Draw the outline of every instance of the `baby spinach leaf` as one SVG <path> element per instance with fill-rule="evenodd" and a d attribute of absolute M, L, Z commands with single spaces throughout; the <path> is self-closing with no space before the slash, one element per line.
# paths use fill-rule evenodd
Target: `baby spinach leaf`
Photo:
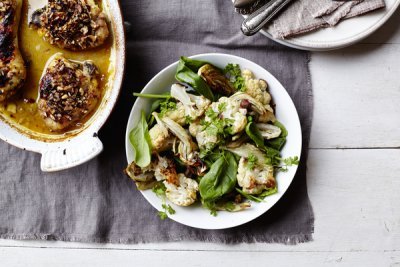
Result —
<path fill-rule="evenodd" d="M 214 162 L 209 171 L 200 181 L 199 188 L 200 194 L 203 200 L 207 202 L 215 200 L 230 192 L 234 189 L 237 182 L 237 170 L 238 168 L 237 163 L 233 154 L 229 152 L 225 152 L 224 157 L 220 157 L 219 159 Z"/>
<path fill-rule="evenodd" d="M 178 81 L 189 84 L 191 86 L 196 90 L 196 92 L 213 101 L 214 99 L 213 93 L 207 84 L 197 73 L 198 69 L 207 62 L 198 61 L 190 59 L 183 57 L 181 57 L 177 69 L 175 77 Z"/>
<path fill-rule="evenodd" d="M 277 138 L 270 140 L 268 140 L 268 146 L 269 146 L 277 150 L 281 150 L 286 142 L 286 139 L 288 135 L 288 132 L 284 125 L 278 121 L 277 121 L 273 124 L 276 126 L 280 128 L 282 132 L 280 136 Z"/>
<path fill-rule="evenodd" d="M 147 123 L 145 114 L 142 110 L 141 118 L 136 127 L 131 130 L 129 137 L 133 150 L 133 161 L 140 167 L 145 167 L 149 165 L 151 161 L 151 142 Z"/>
<path fill-rule="evenodd" d="M 247 135 L 252 139 L 257 146 L 259 148 L 264 151 L 266 155 L 270 162 L 265 162 L 266 164 L 270 164 L 274 165 L 279 163 L 279 160 L 276 158 L 280 156 L 280 151 L 273 147 L 272 147 L 265 145 L 264 140 L 260 132 L 253 122 L 249 122 L 247 125 L 245 130 Z"/>
<path fill-rule="evenodd" d="M 259 195 L 258 196 L 259 198 L 264 199 L 269 196 L 277 193 L 278 191 L 279 190 L 275 187 L 273 188 L 269 188 L 265 190 Z"/>
<path fill-rule="evenodd" d="M 197 60 L 185 57 L 181 57 L 180 60 L 184 62 L 186 66 L 192 70 L 192 71 L 197 73 L 198 70 L 204 65 L 209 63 L 205 61 Z"/>
<path fill-rule="evenodd" d="M 264 139 L 262 135 L 259 130 L 253 122 L 249 122 L 246 126 L 245 130 L 247 135 L 252 139 L 257 146 L 258 147 L 263 149 L 265 148 Z"/>
<path fill-rule="evenodd" d="M 260 198 L 256 196 L 246 193 L 242 190 L 238 188 L 236 188 L 236 191 L 244 197 L 247 198 L 247 199 L 258 203 L 263 202 L 263 199 Z"/>

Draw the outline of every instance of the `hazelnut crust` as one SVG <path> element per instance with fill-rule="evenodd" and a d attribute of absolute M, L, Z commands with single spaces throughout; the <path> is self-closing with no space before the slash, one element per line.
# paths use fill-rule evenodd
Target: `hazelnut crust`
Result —
<path fill-rule="evenodd" d="M 24 63 L 18 47 L 18 16 L 21 6 L 18 6 L 17 0 L 2 0 L 0 3 L 0 103 L 8 99 L 17 93 L 24 83 L 26 76 L 26 71 Z"/>
<path fill-rule="evenodd" d="M 49 61 L 39 84 L 39 93 L 38 108 L 41 115 L 44 119 L 46 124 L 51 130 L 56 131 L 62 130 L 71 126 L 72 124 L 81 120 L 89 114 L 95 107 L 100 98 L 99 84 L 98 80 L 99 74 L 96 66 L 90 61 L 85 61 L 82 63 L 71 62 L 60 53 L 52 57 Z"/>
<path fill-rule="evenodd" d="M 38 29 L 38 31 L 48 42 L 61 48 L 77 51 L 93 48 L 102 45 L 108 37 L 109 33 L 106 16 L 97 5 L 94 0 L 48 0 L 48 4 L 42 9 L 35 11 L 32 16 L 31 26 Z"/>

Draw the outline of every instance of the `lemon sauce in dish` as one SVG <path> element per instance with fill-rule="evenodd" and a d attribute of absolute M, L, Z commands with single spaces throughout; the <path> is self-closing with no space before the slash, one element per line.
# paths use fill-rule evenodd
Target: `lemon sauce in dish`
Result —
<path fill-rule="evenodd" d="M 21 14 L 21 19 L 19 27 L 19 48 L 24 58 L 27 69 L 27 77 L 24 85 L 17 96 L 5 102 L 0 104 L 0 114 L 2 119 L 22 132 L 35 136 L 48 136 L 52 139 L 62 138 L 73 134 L 82 129 L 96 111 L 103 101 L 103 97 L 107 89 L 110 78 L 112 74 L 111 61 L 111 56 L 113 44 L 113 38 L 111 28 L 110 35 L 105 43 L 97 48 L 75 52 L 58 48 L 45 41 L 35 30 L 29 27 L 28 22 L 28 13 L 29 5 L 28 1 L 24 1 Z M 39 88 L 39 82 L 48 59 L 60 51 L 66 58 L 75 61 L 80 61 L 91 60 L 97 66 L 99 73 L 99 89 L 101 93 L 101 99 L 94 110 L 83 119 L 78 121 L 65 131 L 51 131 L 45 123 L 38 111 L 37 101 Z"/>

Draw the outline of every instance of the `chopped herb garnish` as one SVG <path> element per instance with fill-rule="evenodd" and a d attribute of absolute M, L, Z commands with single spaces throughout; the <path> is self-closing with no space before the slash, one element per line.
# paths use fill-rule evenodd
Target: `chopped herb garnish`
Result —
<path fill-rule="evenodd" d="M 160 117 L 162 117 L 166 115 L 169 112 L 176 110 L 177 106 L 176 102 L 173 100 L 169 98 L 160 103 Z"/>
<path fill-rule="evenodd" d="M 228 64 L 225 68 L 223 72 L 231 82 L 237 91 L 240 91 L 245 92 L 246 90 L 245 81 L 243 77 L 242 76 L 240 66 L 237 64 Z"/>
<path fill-rule="evenodd" d="M 258 161 L 257 157 L 253 154 L 251 154 L 248 158 L 248 165 L 247 165 L 250 170 L 254 170 L 255 167 L 258 163 Z"/>
<path fill-rule="evenodd" d="M 165 195 L 166 188 L 163 182 L 159 182 L 155 184 L 155 185 L 152 189 L 152 190 L 158 197 L 162 199 L 162 208 L 163 210 L 158 212 L 158 216 L 159 216 L 161 220 L 166 220 L 164 219 L 168 218 L 168 214 L 172 215 L 175 214 L 175 210 L 168 204 L 166 204 Z"/>

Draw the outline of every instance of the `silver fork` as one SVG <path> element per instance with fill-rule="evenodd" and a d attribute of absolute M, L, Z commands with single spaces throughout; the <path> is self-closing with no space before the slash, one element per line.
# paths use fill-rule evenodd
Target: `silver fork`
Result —
<path fill-rule="evenodd" d="M 241 28 L 242 32 L 246 35 L 249 36 L 253 35 L 263 28 L 265 24 L 272 20 L 283 8 L 294 0 L 271 0 L 257 10 L 253 13 L 248 16 L 243 22 Z"/>

